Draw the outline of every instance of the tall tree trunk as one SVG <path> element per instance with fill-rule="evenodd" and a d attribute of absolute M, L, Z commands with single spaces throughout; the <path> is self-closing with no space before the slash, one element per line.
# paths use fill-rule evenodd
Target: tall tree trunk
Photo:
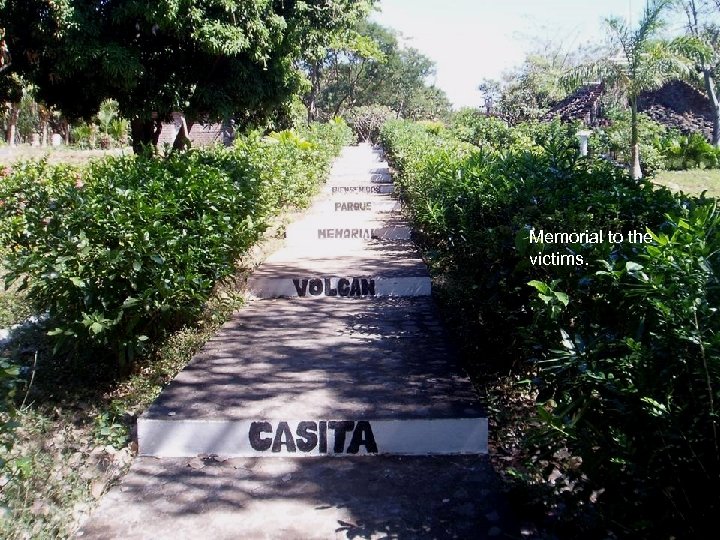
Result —
<path fill-rule="evenodd" d="M 174 117 L 174 121 L 178 130 L 176 137 L 173 143 L 173 151 L 182 151 L 191 148 L 191 142 L 188 135 L 192 125 L 192 122 L 188 123 L 184 115 L 180 115 L 178 118 Z"/>
<path fill-rule="evenodd" d="M 48 145 L 48 138 L 49 140 L 48 132 L 49 122 L 46 120 L 42 120 L 42 125 L 41 146 L 41 147 L 46 148 Z"/>
<path fill-rule="evenodd" d="M 631 99 L 631 175 L 634 180 L 638 180 L 642 178 L 642 172 L 640 164 L 638 126 L 638 109 L 637 96 L 632 96 Z"/>
<path fill-rule="evenodd" d="M 343 98 L 339 102 L 336 106 L 334 112 L 334 116 L 336 117 L 340 116 L 340 111 L 343 104 L 348 98 L 350 99 L 351 107 L 354 100 L 354 95 L 357 84 L 364 71 L 366 59 L 362 59 L 361 64 L 356 76 L 350 81 L 350 86 L 349 90 Z"/>
<path fill-rule="evenodd" d="M 713 121 L 712 144 L 716 147 L 720 148 L 720 103 L 719 103 L 712 70 L 707 66 L 703 66 L 703 75 L 706 93 L 710 99 L 713 107 Z"/>
<path fill-rule="evenodd" d="M 321 70 L 320 63 L 316 61 L 311 70 L 311 89 L 308 101 L 308 124 L 317 118 L 316 101 L 319 94 L 321 77 Z"/>
<path fill-rule="evenodd" d="M 13 147 L 16 145 L 15 142 L 16 137 L 17 125 L 19 110 L 19 105 L 13 103 L 11 106 L 8 125 L 7 136 L 7 142 L 9 146 Z"/>
<path fill-rule="evenodd" d="M 132 120 L 131 125 L 132 146 L 135 154 L 147 153 L 152 155 L 156 150 L 160 134 L 162 130 L 162 124 L 160 119 L 145 119 L 137 118 Z"/>

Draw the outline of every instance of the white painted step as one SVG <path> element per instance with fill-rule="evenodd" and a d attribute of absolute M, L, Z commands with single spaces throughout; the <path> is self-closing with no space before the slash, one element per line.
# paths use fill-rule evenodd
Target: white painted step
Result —
<path fill-rule="evenodd" d="M 266 419 L 253 421 L 148 419 L 141 417 L 138 421 L 139 454 L 164 458 L 204 455 L 219 455 L 225 457 L 314 457 L 328 455 L 455 455 L 487 453 L 487 418 L 460 418 L 389 420 L 355 419 L 342 420 L 322 419 L 289 420 L 285 419 Z"/>
<path fill-rule="evenodd" d="M 307 298 L 318 297 L 336 298 L 393 297 L 426 296 L 431 295 L 431 279 L 427 276 L 354 276 L 341 277 L 334 275 L 311 275 L 302 277 L 251 277 L 248 281 L 248 289 L 251 299 L 259 299 L 291 297 Z"/>
<path fill-rule="evenodd" d="M 353 240 L 345 242 L 318 242 L 308 245 L 288 245 L 271 255 L 248 279 L 248 290 L 252 298 L 301 297 L 307 298 L 320 297 L 333 297 L 337 299 L 392 296 L 426 296 L 431 294 L 431 281 L 428 271 L 413 244 L 406 241 L 374 241 Z"/>
<path fill-rule="evenodd" d="M 316 212 L 324 214 L 335 214 L 339 215 L 356 214 L 385 213 L 393 213 L 402 211 L 402 205 L 400 201 L 391 199 L 383 200 L 374 199 L 367 195 L 363 196 L 359 196 L 349 199 L 346 197 L 320 202 L 311 208 L 310 212 Z"/>
<path fill-rule="evenodd" d="M 322 193 L 333 195 L 351 195 L 374 194 L 392 194 L 395 190 L 394 184 L 375 184 L 359 182 L 349 182 L 339 182 L 330 184 L 326 184 L 322 191 Z"/>
<path fill-rule="evenodd" d="M 286 238 L 288 243 L 300 243 L 304 245 L 310 245 L 315 242 L 339 241 L 344 242 L 355 240 L 368 241 L 376 239 L 381 240 L 410 240 L 412 231 L 408 225 L 400 224 L 393 224 L 378 220 L 358 219 L 346 219 L 342 221 L 329 217 L 325 219 L 317 219 L 301 221 L 290 225 L 286 230 Z"/>
<path fill-rule="evenodd" d="M 303 457 L 369 455 L 442 455 L 487 453 L 487 417 L 470 381 L 461 371 L 430 298 L 366 298 L 357 300 L 299 299 L 256 301 L 237 313 L 199 353 L 138 419 L 139 453 L 160 457 L 186 457 L 211 454 L 226 457 Z"/>

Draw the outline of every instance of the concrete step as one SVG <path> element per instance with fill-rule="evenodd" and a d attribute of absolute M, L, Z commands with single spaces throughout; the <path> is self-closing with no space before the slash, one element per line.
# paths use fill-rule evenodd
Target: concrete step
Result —
<path fill-rule="evenodd" d="M 270 256 L 265 262 L 248 280 L 248 290 L 253 298 L 330 296 L 340 299 L 344 297 L 383 296 L 425 296 L 431 294 L 431 280 L 423 261 L 413 244 L 407 241 L 351 240 L 346 242 L 318 242 L 308 245 L 288 245 Z"/>
<path fill-rule="evenodd" d="M 352 222 L 337 223 L 335 219 L 318 219 L 313 222 L 309 221 L 293 224 L 286 229 L 286 238 L 288 242 L 313 243 L 311 242 L 325 241 L 344 242 L 348 240 L 409 240 L 412 235 L 412 230 L 408 225 L 400 224 L 388 224 L 378 220 L 367 220 Z"/>
<path fill-rule="evenodd" d="M 349 181 L 328 183 L 322 188 L 322 193 L 333 195 L 353 195 L 376 194 L 391 194 L 395 192 L 395 188 L 394 184 L 374 184 L 367 182 L 355 182 Z"/>
<path fill-rule="evenodd" d="M 487 419 L 470 382 L 462 373 L 449 346 L 429 297 L 344 300 L 319 298 L 311 300 L 256 301 L 241 311 L 218 333 L 164 391 L 138 421 L 139 453 L 160 457 L 179 457 L 214 454 L 230 457 L 258 457 L 384 454 L 418 455 L 443 454 L 482 454 L 487 452 Z"/>
<path fill-rule="evenodd" d="M 339 459 L 330 457 L 301 460 L 293 459 L 214 458 L 168 459 L 138 458 L 120 485 L 113 488 L 77 535 L 77 539 L 98 540 L 314 540 L 387 539 L 420 540 L 522 538 L 521 532 L 501 494 L 502 484 L 486 456 L 448 456 L 426 457 L 380 456 L 370 459 L 362 456 Z"/>
<path fill-rule="evenodd" d="M 310 209 L 309 213 L 318 213 L 324 215 L 335 213 L 339 215 L 358 214 L 367 215 L 373 213 L 396 213 L 402 211 L 402 205 L 400 201 L 393 199 L 385 200 L 372 198 L 368 195 L 361 195 L 350 198 L 346 197 L 335 197 L 334 200 L 324 200 L 319 202 Z"/>
<path fill-rule="evenodd" d="M 310 211 L 302 218 L 286 227 L 286 237 L 288 244 L 297 243 L 308 247 L 317 242 L 359 240 L 369 241 L 373 239 L 388 240 L 407 240 L 411 238 L 412 230 L 402 217 L 388 213 L 338 212 L 324 212 L 316 209 Z"/>
<path fill-rule="evenodd" d="M 389 184 L 393 183 L 393 179 L 388 169 L 386 168 L 379 168 L 359 171 L 355 170 L 345 170 L 331 171 L 327 184 L 341 183 L 350 181 L 355 182 L 365 182 L 373 184 Z"/>

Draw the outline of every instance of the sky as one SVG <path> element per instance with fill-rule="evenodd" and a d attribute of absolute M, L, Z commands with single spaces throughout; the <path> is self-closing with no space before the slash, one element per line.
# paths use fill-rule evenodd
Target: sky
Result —
<path fill-rule="evenodd" d="M 482 105 L 482 99 L 477 87 L 484 78 L 499 79 L 503 72 L 521 64 L 526 54 L 539 42 L 563 43 L 568 49 L 590 42 L 600 42 L 603 35 L 603 20 L 611 15 L 637 21 L 645 4 L 644 0 L 379 0 L 381 12 L 372 14 L 372 20 L 401 32 L 404 44 L 417 48 L 436 63 L 436 78 L 432 83 L 444 90 L 455 107 Z"/>

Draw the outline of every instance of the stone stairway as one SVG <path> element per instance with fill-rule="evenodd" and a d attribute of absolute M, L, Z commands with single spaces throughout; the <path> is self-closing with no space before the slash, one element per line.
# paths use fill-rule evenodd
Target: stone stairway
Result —
<path fill-rule="evenodd" d="M 139 457 L 121 486 L 109 494 L 80 535 L 95 538 L 481 538 L 497 536 L 501 517 L 496 511 L 494 477 L 487 459 L 487 419 L 471 384 L 460 368 L 433 306 L 428 272 L 412 242 L 393 192 L 392 179 L 380 152 L 366 144 L 347 148 L 334 165 L 328 184 L 304 217 L 288 227 L 286 245 L 268 258 L 247 283 L 252 301 L 219 331 L 138 420 Z M 346 494 L 327 484 L 328 477 L 348 488 Z M 219 529 L 206 520 L 223 516 Z M 200 513 L 190 520 L 186 513 Z"/>

